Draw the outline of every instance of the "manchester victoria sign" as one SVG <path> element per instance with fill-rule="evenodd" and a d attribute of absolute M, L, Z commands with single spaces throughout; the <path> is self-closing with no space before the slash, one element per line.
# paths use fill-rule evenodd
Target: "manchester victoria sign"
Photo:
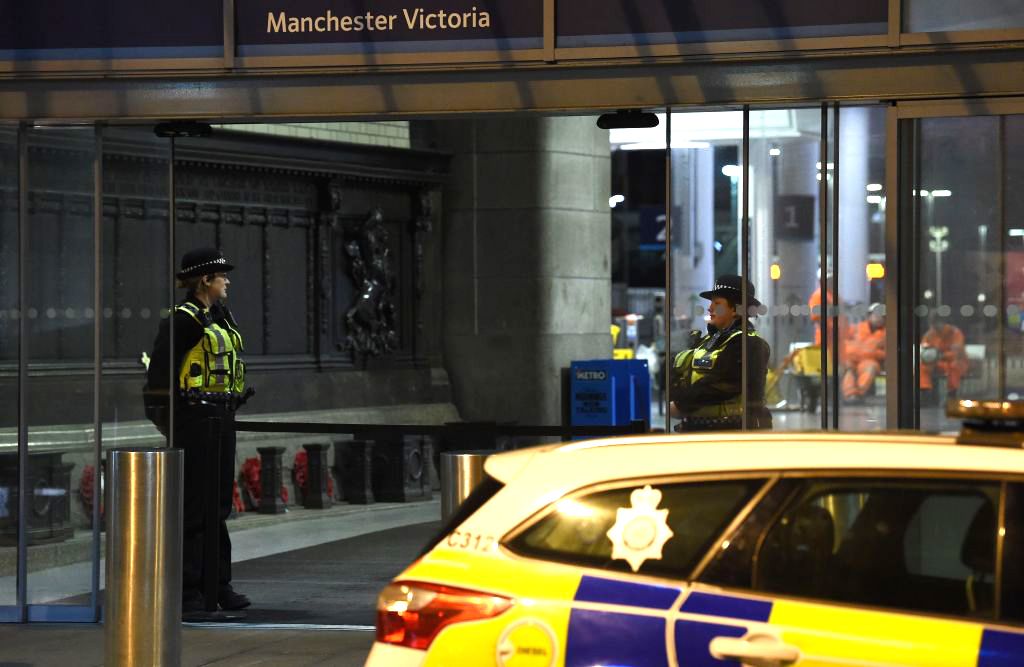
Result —
<path fill-rule="evenodd" d="M 396 22 L 400 17 L 395 14 L 375 14 L 368 11 L 364 14 L 335 16 L 329 8 L 325 15 L 315 17 L 307 16 L 289 16 L 283 11 L 276 14 L 268 11 L 267 20 L 267 34 L 283 32 L 293 33 L 310 32 L 350 32 L 375 31 L 394 31 Z M 447 30 L 491 28 L 490 12 L 480 11 L 474 6 L 467 12 L 447 12 L 443 9 L 436 12 L 425 12 L 420 8 L 402 10 L 400 27 L 403 23 L 408 30 Z"/>
<path fill-rule="evenodd" d="M 284 4 L 280 0 L 247 0 L 236 4 L 238 56 L 358 54 L 474 50 L 503 50 L 541 48 L 543 44 L 543 0 L 380 0 L 370 3 L 359 0 L 292 0 Z"/>

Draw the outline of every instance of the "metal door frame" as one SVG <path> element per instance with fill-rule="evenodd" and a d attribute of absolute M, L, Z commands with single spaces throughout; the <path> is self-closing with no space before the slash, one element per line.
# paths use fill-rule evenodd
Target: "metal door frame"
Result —
<path fill-rule="evenodd" d="M 0 622 L 98 622 L 100 618 L 99 579 L 101 524 L 98 474 L 100 470 L 102 439 L 100 407 L 101 401 L 103 311 L 102 306 L 102 223 L 103 219 L 102 190 L 103 126 L 98 123 L 92 125 L 93 135 L 92 193 L 93 201 L 93 311 L 93 418 L 94 438 L 91 462 L 97 472 L 96 495 L 92 509 L 91 578 L 90 602 L 86 605 L 38 604 L 28 603 L 28 505 L 24 492 L 28 485 L 29 460 L 28 425 L 28 392 L 30 341 L 26 314 L 28 309 L 28 232 L 29 228 L 28 133 L 35 127 L 29 123 L 18 123 L 17 130 L 18 175 L 17 181 L 18 195 L 17 233 L 18 237 L 18 386 L 18 447 L 17 454 L 18 476 L 18 530 L 15 604 L 0 606 Z M 81 127 L 73 125 L 47 125 L 48 128 Z"/>
<path fill-rule="evenodd" d="M 831 290 L 836 305 L 840 304 L 838 279 L 840 267 L 839 244 L 839 183 L 841 167 L 839 156 L 839 134 L 841 106 L 839 102 L 823 101 L 819 104 L 763 105 L 754 106 L 747 104 L 737 108 L 715 108 L 708 111 L 734 112 L 743 111 L 743 135 L 741 141 L 742 174 L 740 179 L 741 211 L 740 275 L 748 278 L 750 271 L 751 207 L 750 166 L 750 115 L 752 111 L 810 109 L 819 106 L 821 111 L 820 138 L 820 160 L 823 166 L 834 162 L 832 189 L 826 177 L 821 179 L 818 192 L 819 236 L 819 262 L 821 267 L 834 266 Z M 666 369 L 663 393 L 666 403 L 664 431 L 671 432 L 670 399 L 672 358 L 671 352 L 673 276 L 672 265 L 672 208 L 673 204 L 672 145 L 672 114 L 697 112 L 701 109 L 686 108 L 676 111 L 670 106 L 665 108 L 666 118 L 665 140 L 666 180 L 665 199 L 666 203 L 665 266 L 666 283 L 664 305 L 666 346 L 662 362 Z M 839 430 L 840 396 L 840 377 L 834 369 L 830 377 L 827 356 L 823 350 L 821 368 L 821 430 Z M 832 320 L 834 363 L 839 363 L 839 308 L 829 309 L 823 300 L 820 324 L 822 340 L 826 339 L 828 320 Z M 748 397 L 745 382 L 742 387 L 743 429 L 747 428 Z M 822 271 L 820 281 L 823 296 L 830 291 L 826 271 Z M 867 102 L 847 105 L 851 107 L 871 107 L 879 104 Z M 832 245 L 828 244 L 829 218 L 831 213 Z M 746 346 L 742 350 L 742 365 L 746 367 Z M 746 334 L 746 318 L 743 318 L 743 333 Z M 747 294 L 744 286 L 744 305 Z M 830 150 L 834 158 L 829 161 Z"/>
<path fill-rule="evenodd" d="M 887 424 L 889 428 L 919 428 L 918 355 L 919 327 L 912 306 L 916 302 L 918 271 L 920 264 L 918 226 L 919 213 L 912 198 L 905 196 L 905 190 L 914 183 L 918 145 L 917 122 L 927 118 L 1024 115 L 1024 98 L 965 98 L 944 100 L 893 102 L 887 110 L 886 165 L 886 248 L 889 279 L 886 284 L 887 312 L 897 314 L 887 322 L 887 349 L 898 353 L 886 355 L 885 368 L 890 383 L 896 390 L 887 393 Z M 1001 251 L 1000 258 L 998 374 L 999 394 L 1005 394 L 1005 252 Z M 1004 245 L 1007 227 L 1005 204 L 1005 150 L 1001 144 L 1001 151 L 993 158 L 1000 161 L 999 197 L 1000 243 Z"/>

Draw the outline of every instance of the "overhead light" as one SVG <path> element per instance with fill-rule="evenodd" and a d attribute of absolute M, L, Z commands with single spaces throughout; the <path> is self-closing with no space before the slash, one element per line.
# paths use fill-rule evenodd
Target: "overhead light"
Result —
<path fill-rule="evenodd" d="M 732 178 L 740 178 L 742 174 L 742 168 L 738 165 L 732 164 L 728 164 L 723 166 L 721 170 L 723 175 Z"/>
<path fill-rule="evenodd" d="M 885 277 L 885 268 L 883 264 L 879 263 L 868 263 L 866 266 L 866 275 L 868 280 L 881 279 Z"/>
<path fill-rule="evenodd" d="M 866 198 L 867 203 L 872 204 L 877 204 L 875 205 L 881 204 L 883 198 L 879 195 L 868 195 Z"/>
<path fill-rule="evenodd" d="M 920 196 L 923 197 L 929 197 L 931 196 L 931 192 L 927 190 L 921 190 L 920 192 Z"/>
<path fill-rule="evenodd" d="M 820 172 L 819 171 L 816 175 L 816 179 L 817 181 L 821 181 L 822 180 L 822 176 Z"/>
<path fill-rule="evenodd" d="M 625 143 L 618 146 L 618 150 L 632 151 L 637 150 L 665 150 L 666 146 L 665 141 L 645 141 L 641 142 Z M 709 142 L 695 141 L 673 141 L 672 146 L 673 149 L 703 149 L 710 148 L 711 144 Z"/>
<path fill-rule="evenodd" d="M 1024 229 L 1020 228 L 1013 228 L 1008 231 L 1010 237 L 1024 237 Z"/>
<path fill-rule="evenodd" d="M 778 263 L 774 263 L 770 265 L 770 276 L 771 280 L 778 281 L 781 277 L 781 268 Z"/>
<path fill-rule="evenodd" d="M 834 163 L 827 163 L 827 170 L 834 170 Z M 816 169 L 821 170 L 822 164 L 820 161 L 816 163 Z"/>
<path fill-rule="evenodd" d="M 882 190 L 883 186 L 877 183 L 871 183 L 866 185 L 866 190 L 869 192 L 878 192 Z"/>
<path fill-rule="evenodd" d="M 653 128 L 659 126 L 659 119 L 656 114 L 648 112 L 644 112 L 638 109 L 630 109 L 628 110 L 620 110 L 616 112 L 603 114 L 598 117 L 597 124 L 599 128 L 608 130 L 615 129 L 640 128 Z"/>
<path fill-rule="evenodd" d="M 666 146 L 664 142 L 638 142 L 636 143 L 623 144 L 617 147 L 620 150 L 626 151 L 647 150 L 664 150 Z"/>
<path fill-rule="evenodd" d="M 932 197 L 950 197 L 952 194 L 950 190 L 934 190 L 930 193 Z"/>
<path fill-rule="evenodd" d="M 618 194 L 609 197 L 609 204 L 610 208 L 614 208 L 620 203 L 624 203 L 625 199 L 624 195 Z"/>
<path fill-rule="evenodd" d="M 776 157 L 780 156 L 782 152 L 780 148 L 770 148 L 769 151 L 769 156 Z"/>

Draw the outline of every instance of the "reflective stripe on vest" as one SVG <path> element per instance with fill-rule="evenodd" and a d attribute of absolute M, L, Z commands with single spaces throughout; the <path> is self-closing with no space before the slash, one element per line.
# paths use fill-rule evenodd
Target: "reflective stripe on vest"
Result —
<path fill-rule="evenodd" d="M 705 336 L 696 348 L 680 352 L 676 357 L 674 365 L 679 372 L 685 387 L 698 382 L 710 371 L 714 368 L 720 353 L 733 338 L 742 334 L 742 330 L 737 329 L 733 332 L 712 351 L 702 347 L 711 336 Z M 726 417 L 743 416 L 742 395 L 738 395 L 722 403 L 707 405 L 702 405 L 686 412 L 686 416 L 701 417 Z M 756 331 L 748 330 L 747 335 L 751 337 L 760 337 Z"/>
<path fill-rule="evenodd" d="M 192 389 L 204 392 L 241 393 L 244 389 L 244 363 L 239 356 L 243 348 L 241 335 L 230 323 L 220 324 L 211 322 L 203 327 L 203 335 L 199 342 L 186 353 L 179 374 L 179 388 L 186 391 Z M 202 326 L 204 320 L 201 309 L 192 303 L 183 303 L 175 309 L 187 313 Z"/>

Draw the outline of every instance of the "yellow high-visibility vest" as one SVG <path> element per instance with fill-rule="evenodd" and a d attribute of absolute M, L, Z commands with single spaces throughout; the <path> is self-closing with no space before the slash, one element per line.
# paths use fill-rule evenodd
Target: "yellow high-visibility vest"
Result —
<path fill-rule="evenodd" d="M 241 335 L 236 328 L 226 321 L 223 325 L 213 322 L 204 325 L 204 315 L 207 311 L 189 302 L 180 305 L 175 309 L 189 315 L 204 327 L 202 339 L 188 351 L 179 370 L 179 388 L 185 391 L 196 390 L 203 392 L 217 392 L 229 394 L 240 394 L 244 389 L 244 364 L 239 353 L 244 349 Z"/>
<path fill-rule="evenodd" d="M 726 340 L 711 351 L 701 346 L 710 338 L 710 334 L 702 339 L 696 348 L 683 351 L 676 355 L 674 362 L 676 376 L 683 386 L 691 386 L 697 383 L 710 371 L 714 368 L 720 353 L 734 337 L 742 335 L 742 331 L 738 329 L 727 336 Z M 743 408 L 741 394 L 728 400 L 718 404 L 702 405 L 686 413 L 688 416 L 701 417 L 721 417 L 742 416 Z M 751 337 L 758 337 L 758 333 L 753 330 L 748 330 L 747 335 Z"/>

